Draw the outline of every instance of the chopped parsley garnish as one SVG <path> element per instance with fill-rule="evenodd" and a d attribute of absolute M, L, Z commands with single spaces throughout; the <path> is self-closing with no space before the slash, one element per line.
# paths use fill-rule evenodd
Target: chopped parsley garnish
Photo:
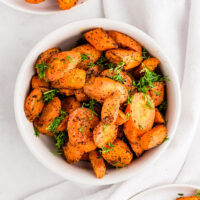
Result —
<path fill-rule="evenodd" d="M 114 145 L 111 143 L 107 143 L 107 145 L 111 148 L 103 147 L 101 148 L 100 153 L 104 153 L 102 154 L 109 153 L 107 152 L 113 151 Z"/>
<path fill-rule="evenodd" d="M 92 62 L 91 62 L 89 63 L 88 63 L 87 67 L 90 68 L 95 66 L 96 65 Z"/>
<path fill-rule="evenodd" d="M 143 128 L 139 123 L 139 129 L 142 130 Z"/>
<path fill-rule="evenodd" d="M 84 126 L 83 125 L 79 128 L 79 132 L 81 132 L 82 134 Z"/>
<path fill-rule="evenodd" d="M 129 118 L 130 114 L 128 111 L 126 114 L 127 118 Z"/>
<path fill-rule="evenodd" d="M 84 61 L 89 59 L 89 57 L 85 54 L 81 54 L 81 61 Z"/>
<path fill-rule="evenodd" d="M 37 128 L 34 127 L 34 133 L 36 137 L 39 137 L 39 130 L 38 132 Z"/>
<path fill-rule="evenodd" d="M 54 89 L 50 90 L 46 92 L 43 93 L 43 97 L 42 98 L 43 102 L 50 102 L 54 97 L 57 93 L 60 93 L 58 89 Z"/>
<path fill-rule="evenodd" d="M 117 165 L 121 162 L 117 162 L 113 164 L 114 167 L 118 168 Z"/>
<path fill-rule="evenodd" d="M 116 81 L 120 82 L 124 84 L 125 82 L 124 78 L 122 77 L 121 72 L 123 70 L 123 66 L 126 64 L 122 61 L 118 63 L 118 65 L 114 68 L 110 68 L 111 71 L 115 70 L 114 71 L 115 75 L 111 76 L 108 77 Z"/>
<path fill-rule="evenodd" d="M 108 61 L 106 57 L 102 56 L 97 60 L 96 64 L 100 66 L 104 66 Z"/>
<path fill-rule="evenodd" d="M 37 64 L 35 68 L 39 70 L 39 79 L 44 79 L 46 77 L 45 70 L 49 68 L 46 64 L 47 63 L 42 62 L 41 64 Z"/>
<path fill-rule="evenodd" d="M 154 92 L 156 96 L 160 96 L 162 94 L 160 92 L 156 91 L 154 91 Z"/>
<path fill-rule="evenodd" d="M 131 96 L 128 96 L 126 105 L 130 104 L 132 102 L 133 96 L 134 95 L 129 95 Z"/>
<path fill-rule="evenodd" d="M 152 105 L 152 101 L 154 101 L 150 99 L 148 95 L 144 94 L 144 98 L 145 100 L 146 106 L 152 109 L 153 109 Z"/>
<path fill-rule="evenodd" d="M 142 57 L 144 60 L 148 60 L 147 59 L 151 57 L 149 55 L 148 57 L 148 53 L 146 49 L 146 48 L 142 47 Z"/>
<path fill-rule="evenodd" d="M 100 151 L 100 153 L 106 154 L 107 153 L 114 150 L 112 149 L 114 148 L 110 148 L 102 147 Z"/>
<path fill-rule="evenodd" d="M 144 69 L 140 71 L 145 72 L 144 76 L 142 76 L 136 83 L 133 79 L 133 86 L 136 87 L 139 92 L 147 93 L 147 92 L 149 89 L 154 87 L 154 83 L 157 82 L 166 82 L 170 80 L 166 77 L 151 71 L 147 69 Z"/>
<path fill-rule="evenodd" d="M 169 140 L 169 137 L 166 137 L 163 142 L 163 143 Z"/>
<path fill-rule="evenodd" d="M 200 190 L 197 190 L 196 195 L 197 198 L 200 198 Z"/>
<path fill-rule="evenodd" d="M 99 107 L 100 105 L 97 101 L 92 99 L 92 101 L 91 99 L 88 103 L 84 102 L 83 101 L 82 108 L 86 107 L 90 109 L 97 117 L 98 115 L 94 109 L 94 105 L 95 106 Z"/>
<path fill-rule="evenodd" d="M 179 196 L 184 196 L 184 194 L 182 193 L 178 193 Z"/>
<path fill-rule="evenodd" d="M 60 60 L 60 61 L 65 63 L 66 61 L 64 58 Z"/>
<path fill-rule="evenodd" d="M 55 133 L 55 138 L 56 142 L 55 146 L 59 151 L 66 142 L 67 140 L 67 133 L 63 131 L 61 132 L 59 132 Z"/>
<path fill-rule="evenodd" d="M 73 62 L 73 58 L 70 56 L 68 56 L 64 59 L 66 59 L 70 62 Z"/>
<path fill-rule="evenodd" d="M 108 131 L 108 127 L 111 125 L 105 123 L 103 124 L 104 126 L 104 132 L 107 132 Z"/>
<path fill-rule="evenodd" d="M 58 133 L 57 129 L 62 120 L 65 118 L 66 114 L 66 112 L 62 110 L 60 110 L 60 116 L 54 119 L 54 121 L 50 123 L 50 124 L 47 128 L 50 132 L 54 133 Z"/>
<path fill-rule="evenodd" d="M 101 56 L 97 62 L 96 63 L 97 65 L 105 69 L 107 69 L 114 68 L 114 64 L 109 62 L 108 60 L 105 56 Z"/>
<path fill-rule="evenodd" d="M 151 71 L 147 69 L 144 69 L 140 72 L 145 72 L 144 76 L 143 76 L 137 81 L 133 80 L 132 84 L 133 84 L 134 88 L 135 86 L 136 88 L 139 92 L 144 92 L 142 93 L 147 94 L 150 89 L 153 88 L 154 88 L 154 83 L 157 82 L 166 82 L 170 80 L 166 77 Z M 151 104 L 150 100 L 148 98 L 146 94 L 145 99 L 145 100 L 147 104 L 147 106 L 152 107 Z M 158 97 L 160 94 L 159 92 L 155 92 L 155 93 Z"/>
<path fill-rule="evenodd" d="M 109 146 L 110 147 L 114 147 L 113 143 L 110 142 L 106 144 Z"/>

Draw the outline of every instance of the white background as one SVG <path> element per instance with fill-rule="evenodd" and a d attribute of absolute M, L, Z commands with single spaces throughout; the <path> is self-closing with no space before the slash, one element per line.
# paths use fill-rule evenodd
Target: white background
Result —
<path fill-rule="evenodd" d="M 82 7 L 81 11 L 78 9 L 63 14 L 47 16 L 43 16 L 31 15 L 13 10 L 0 3 L 0 91 L 1 95 L 0 100 L 0 132 L 1 136 L 0 149 L 0 200 L 15 200 L 22 199 L 47 187 L 55 185 L 64 181 L 62 178 L 57 176 L 40 164 L 36 158 L 32 156 L 28 149 L 23 142 L 16 126 L 13 107 L 13 96 L 16 77 L 20 67 L 24 59 L 33 46 L 43 37 L 48 33 L 61 26 L 72 21 L 89 18 L 100 17 L 104 17 L 101 0 L 90 0 L 90 5 L 86 3 Z M 177 177 L 176 182 L 181 183 L 185 183 L 200 184 L 200 172 L 199 168 L 200 158 L 200 150 L 199 146 L 200 142 L 200 138 L 198 130 L 184 166 Z M 176 166 L 176 161 L 170 164 Z M 175 160 L 179 160 L 178 156 Z M 162 183 L 168 183 L 163 181 Z"/>

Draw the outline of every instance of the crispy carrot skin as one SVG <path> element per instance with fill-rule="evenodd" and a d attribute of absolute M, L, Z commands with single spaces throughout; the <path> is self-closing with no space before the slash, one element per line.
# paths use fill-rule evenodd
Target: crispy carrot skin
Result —
<path fill-rule="evenodd" d="M 119 62 L 123 61 L 125 63 L 124 70 L 128 70 L 137 67 L 142 61 L 142 57 L 140 53 L 132 50 L 122 49 L 110 49 L 112 50 L 108 50 L 105 55 L 106 55 L 106 58 L 112 63 L 118 64 Z"/>
<path fill-rule="evenodd" d="M 175 199 L 178 200 L 200 200 L 200 198 L 199 198 L 195 196 L 190 196 L 192 197 L 182 197 Z"/>
<path fill-rule="evenodd" d="M 136 41 L 130 37 L 122 33 L 115 31 L 108 31 L 109 36 L 110 36 L 115 40 L 119 47 L 126 48 L 128 48 L 135 51 L 139 52 L 141 55 L 142 50 L 142 46 Z"/>
<path fill-rule="evenodd" d="M 155 108 L 155 116 L 154 123 L 157 124 L 161 124 L 165 123 L 165 120 L 163 116 L 158 109 L 159 108 Z"/>
<path fill-rule="evenodd" d="M 39 89 L 43 92 L 48 90 L 50 87 L 50 86 L 49 82 L 45 81 L 46 80 L 41 79 L 36 75 L 34 75 L 31 80 L 31 85 L 33 89 Z"/>
<path fill-rule="evenodd" d="M 82 107 L 81 106 L 80 102 L 78 101 L 73 97 L 68 97 L 64 99 L 63 99 L 61 103 L 62 107 L 62 109 L 66 112 L 70 114 L 71 113 L 78 108 Z"/>
<path fill-rule="evenodd" d="M 125 111 L 127 116 L 128 113 L 128 120 L 124 125 L 124 132 L 133 150 L 137 156 L 139 156 L 143 153 L 144 149 L 141 147 L 139 137 L 145 133 L 147 131 L 151 129 L 154 123 L 155 114 L 155 110 L 154 103 L 150 100 L 151 107 L 147 106 L 144 94 L 140 92 L 139 92 L 135 94 L 134 93 L 131 103 L 127 105 L 126 111 Z M 150 99 L 149 95 L 146 98 Z"/>
<path fill-rule="evenodd" d="M 106 167 L 104 161 L 102 157 L 97 150 L 96 150 L 89 152 L 89 158 L 91 163 L 93 167 L 93 169 L 95 173 L 97 178 L 103 178 L 104 174 L 105 176 L 106 171 Z"/>
<path fill-rule="evenodd" d="M 45 0 L 24 0 L 27 2 L 31 4 L 38 4 L 43 2 Z"/>
<path fill-rule="evenodd" d="M 60 93 L 66 96 L 71 96 L 75 94 L 75 90 L 71 89 L 59 89 Z"/>
<path fill-rule="evenodd" d="M 79 52 L 81 55 L 82 56 L 81 61 L 77 66 L 77 67 L 85 69 L 88 69 L 88 64 L 93 63 L 94 63 L 99 59 L 102 54 L 102 52 L 95 49 L 92 45 L 88 44 L 84 44 L 80 46 L 78 46 L 72 49 L 72 51 Z"/>
<path fill-rule="evenodd" d="M 105 146 L 106 146 L 107 143 L 112 142 L 116 139 L 117 135 L 117 126 L 112 124 L 110 125 L 103 122 L 100 122 L 95 128 L 93 132 L 93 138 L 95 143 L 97 147 L 101 148 Z"/>
<path fill-rule="evenodd" d="M 124 103 L 127 100 L 128 96 L 128 92 L 126 86 L 121 83 L 118 82 L 106 77 L 95 77 L 97 78 L 93 78 L 91 82 L 89 84 L 85 85 L 84 86 L 84 91 L 88 97 L 89 96 L 92 99 L 94 99 L 102 103 L 106 99 L 114 93 L 116 93 L 120 94 L 120 103 Z"/>
<path fill-rule="evenodd" d="M 94 29 L 85 33 L 84 36 L 87 41 L 98 50 L 101 51 L 103 51 L 111 49 L 118 48 L 118 46 L 114 40 L 102 29 L 100 28 L 96 28 L 98 29 Z"/>
<path fill-rule="evenodd" d="M 101 118 L 104 123 L 109 124 L 114 124 L 116 122 L 119 110 L 120 104 L 120 95 L 117 93 L 113 93 L 111 96 L 106 99 L 105 100 L 102 107 L 101 114 Z"/>
<path fill-rule="evenodd" d="M 55 81 L 51 82 L 52 87 L 62 89 L 80 89 L 84 86 L 86 77 L 86 73 L 85 70 L 80 69 L 76 68 L 71 70 L 70 70 L 61 78 Z"/>
<path fill-rule="evenodd" d="M 133 159 L 133 155 L 127 144 L 123 141 L 119 139 L 116 139 L 113 143 L 112 145 L 106 145 L 106 148 L 109 149 L 110 149 L 110 151 L 102 152 L 102 155 L 103 157 L 109 164 L 114 166 L 115 167 L 124 167 L 129 164 L 132 160 Z"/>
<path fill-rule="evenodd" d="M 70 114 L 68 124 L 68 130 L 69 140 L 72 145 L 83 145 L 84 151 L 86 152 L 96 149 L 96 146 L 93 140 L 93 130 L 97 125 L 99 121 L 98 117 L 89 109 L 87 108 L 78 108 L 71 113 Z"/>
<path fill-rule="evenodd" d="M 56 117 L 59 117 L 60 113 L 61 106 L 61 102 L 59 98 L 58 97 L 54 97 L 51 101 L 46 104 L 45 105 L 40 116 L 34 120 L 34 125 L 40 133 L 45 134 L 49 136 L 54 136 L 48 129 L 49 126 L 51 122 L 53 122 Z"/>
<path fill-rule="evenodd" d="M 40 69 L 39 71 L 38 65 L 43 64 L 41 63 L 47 64 L 48 60 L 53 56 L 58 53 L 61 52 L 60 48 L 53 48 L 49 49 L 45 51 L 39 55 L 35 65 L 34 68 L 35 66 L 38 76 L 40 73 Z M 46 81 L 46 76 L 44 78 Z"/>
<path fill-rule="evenodd" d="M 57 0 L 58 2 L 58 6 L 59 4 L 60 9 L 65 10 L 67 10 L 75 6 L 78 1 L 79 0 Z"/>
<path fill-rule="evenodd" d="M 120 72 L 119 73 L 123 79 L 123 83 L 127 88 L 129 91 L 134 91 L 134 86 L 132 84 L 133 79 L 132 81 L 132 79 L 126 72 L 122 71 Z M 101 74 L 101 76 L 111 78 L 116 75 L 117 75 L 117 71 L 108 69 L 104 70 Z"/>
<path fill-rule="evenodd" d="M 133 71 L 134 77 L 138 78 L 144 75 L 144 69 L 148 69 L 150 71 L 156 70 L 155 69 L 158 65 L 160 61 L 156 58 L 152 57 L 150 58 L 149 58 L 143 61 L 139 67 L 135 68 L 134 73 Z"/>
<path fill-rule="evenodd" d="M 164 99 L 165 92 L 164 83 L 162 82 L 155 82 L 154 85 L 154 87 L 149 90 L 149 94 L 151 97 L 151 98 L 154 102 L 155 106 L 157 106 L 161 104 Z"/>
<path fill-rule="evenodd" d="M 26 99 L 25 102 L 24 108 L 27 119 L 31 122 L 34 121 L 35 118 L 39 115 L 43 108 L 44 104 L 42 101 L 42 91 L 39 89 L 35 89 L 31 91 L 31 92 Z"/>
<path fill-rule="evenodd" d="M 77 145 L 73 145 L 69 142 L 66 142 L 68 143 L 64 146 L 63 147 L 64 155 L 68 163 L 74 163 L 78 162 L 81 158 L 83 156 L 84 152 L 81 147 L 80 147 Z"/>
<path fill-rule="evenodd" d="M 148 150 L 153 148 L 162 143 L 167 136 L 167 130 L 165 125 L 156 125 L 155 127 L 148 131 L 141 137 L 140 142 L 141 146 L 144 150 Z"/>
<path fill-rule="evenodd" d="M 115 124 L 119 126 L 120 125 L 124 124 L 127 120 L 128 122 L 128 117 L 126 115 L 123 111 L 119 110 L 118 113 L 118 114 Z"/>
<path fill-rule="evenodd" d="M 66 51 L 55 54 L 51 57 L 50 58 L 47 63 L 48 69 L 46 69 L 46 75 L 49 81 L 55 81 L 63 77 L 66 73 L 75 68 L 80 61 L 81 57 L 80 58 L 80 53 L 75 52 L 71 51 Z"/>
<path fill-rule="evenodd" d="M 85 94 L 83 88 L 75 90 L 75 95 L 76 99 L 80 102 L 85 101 L 89 101 L 89 97 Z"/>

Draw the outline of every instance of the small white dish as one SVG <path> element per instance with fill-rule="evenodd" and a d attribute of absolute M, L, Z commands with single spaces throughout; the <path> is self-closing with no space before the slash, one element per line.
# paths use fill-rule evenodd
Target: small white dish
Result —
<path fill-rule="evenodd" d="M 179 82 L 176 74 L 173 68 L 158 45 L 147 35 L 138 29 L 125 23 L 106 19 L 90 19 L 71 23 L 60 28 L 49 34 L 38 43 L 27 56 L 19 72 L 18 77 L 16 82 L 14 98 L 15 115 L 18 127 L 23 138 L 26 144 L 31 151 L 45 166 L 66 179 L 87 184 L 102 185 L 112 184 L 126 180 L 147 170 L 150 164 L 154 163 L 163 153 L 173 139 L 179 119 L 181 104 Z M 168 120 L 167 127 L 170 140 L 159 146 L 158 147 L 147 152 L 140 158 L 134 161 L 127 167 L 120 169 L 108 169 L 106 176 L 102 179 L 97 179 L 94 174 L 89 163 L 83 162 L 73 165 L 68 164 L 63 158 L 57 157 L 50 151 L 54 151 L 54 145 L 51 138 L 42 135 L 38 138 L 35 137 L 32 123 L 27 120 L 24 111 L 24 101 L 30 89 L 30 81 L 32 76 L 35 72 L 33 67 L 38 56 L 42 52 L 50 48 L 58 46 L 63 50 L 68 50 L 75 46 L 82 33 L 96 27 L 101 27 L 106 30 L 115 30 L 126 34 L 135 39 L 140 43 L 154 56 L 158 58 L 162 62 L 160 64 L 163 74 L 168 76 L 170 80 L 167 84 L 168 102 L 167 116 Z"/>
<path fill-rule="evenodd" d="M 150 189 L 138 194 L 133 197 L 129 198 L 129 200 L 176 200 L 176 198 L 178 198 L 183 197 L 179 195 L 182 194 L 186 197 L 187 196 L 195 196 L 196 194 L 197 189 L 200 189 L 200 186 L 191 185 L 185 184 L 172 184 L 168 185 L 165 185 L 157 187 Z"/>
<path fill-rule="evenodd" d="M 43 2 L 39 4 L 32 4 L 28 3 L 24 0 L 0 0 L 0 2 L 1 2 L 12 8 L 20 11 L 30 13 L 32 14 L 45 15 L 60 13 L 67 12 L 70 10 L 61 10 L 58 6 L 57 0 L 46 0 Z M 75 6 L 70 9 L 71 10 L 81 7 L 81 5 L 87 1 L 88 0 L 79 0 L 77 4 Z"/>

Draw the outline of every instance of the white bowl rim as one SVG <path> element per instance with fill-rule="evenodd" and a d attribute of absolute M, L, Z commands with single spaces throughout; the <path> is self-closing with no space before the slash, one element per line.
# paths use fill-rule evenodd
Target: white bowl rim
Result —
<path fill-rule="evenodd" d="M 150 187 L 150 188 L 140 192 L 130 197 L 129 200 L 134 200 L 134 198 L 139 197 L 144 195 L 148 195 L 148 193 L 151 193 L 155 191 L 163 189 L 170 188 L 178 187 L 178 188 L 182 187 L 186 187 L 192 189 L 199 189 L 200 187 L 200 186 L 191 184 L 180 184 L 176 183 L 174 184 L 165 184 L 160 186 L 154 187 Z"/>
<path fill-rule="evenodd" d="M 5 0 L 0 0 L 0 2 L 4 3 L 7 6 L 15 10 L 26 13 L 38 15 L 47 15 L 60 14 L 66 12 L 67 12 L 67 10 L 63 10 L 59 9 L 61 10 L 49 11 L 41 11 L 31 10 L 24 8 L 20 6 L 15 5 Z M 79 4 L 79 5 L 72 7 L 69 11 L 73 9 L 75 9 L 81 6 L 83 4 Z M 84 2 L 84 4 L 88 2 L 90 0 L 86 0 L 88 1 Z"/>
<path fill-rule="evenodd" d="M 32 53 L 37 49 L 40 44 L 48 38 L 68 27 L 73 26 L 71 25 L 82 27 L 85 25 L 91 26 L 95 24 L 111 23 L 117 26 L 122 26 L 123 28 L 127 28 L 142 35 L 149 41 L 154 48 L 160 52 L 165 59 L 173 75 L 173 81 L 175 82 L 177 91 L 176 92 L 176 112 L 174 115 L 174 121 L 171 132 L 170 140 L 161 145 L 162 147 L 157 155 L 152 158 L 148 163 L 140 167 L 140 172 L 151 165 L 157 161 L 170 144 L 175 134 L 176 129 L 179 121 L 181 110 L 181 101 L 180 86 L 177 75 L 175 71 L 171 66 L 168 59 L 165 55 L 162 50 L 153 39 L 142 31 L 135 27 L 126 23 L 108 19 L 102 18 L 95 18 L 91 19 L 82 20 L 78 21 L 67 24 L 55 30 L 47 35 L 35 45 L 26 57 L 19 71 L 17 76 L 14 94 L 14 107 L 16 122 L 21 135 L 24 141 L 30 150 L 37 159 L 45 166 L 52 171 L 57 174 L 66 179 L 77 182 L 86 184 L 99 185 L 107 185 L 116 183 L 124 181 L 128 179 L 134 175 L 134 169 L 132 174 L 130 170 L 126 175 L 121 176 L 116 179 L 112 180 L 96 179 L 98 181 L 90 180 L 83 180 L 70 173 L 66 174 L 56 169 L 55 164 L 51 165 L 47 162 L 49 161 L 40 155 L 40 152 L 35 149 L 34 146 L 29 139 L 28 134 L 24 133 L 22 129 L 23 123 L 20 119 L 18 104 L 19 101 L 18 96 L 18 92 L 20 88 L 20 82 L 21 76 L 27 67 L 28 60 L 32 57 Z"/>

